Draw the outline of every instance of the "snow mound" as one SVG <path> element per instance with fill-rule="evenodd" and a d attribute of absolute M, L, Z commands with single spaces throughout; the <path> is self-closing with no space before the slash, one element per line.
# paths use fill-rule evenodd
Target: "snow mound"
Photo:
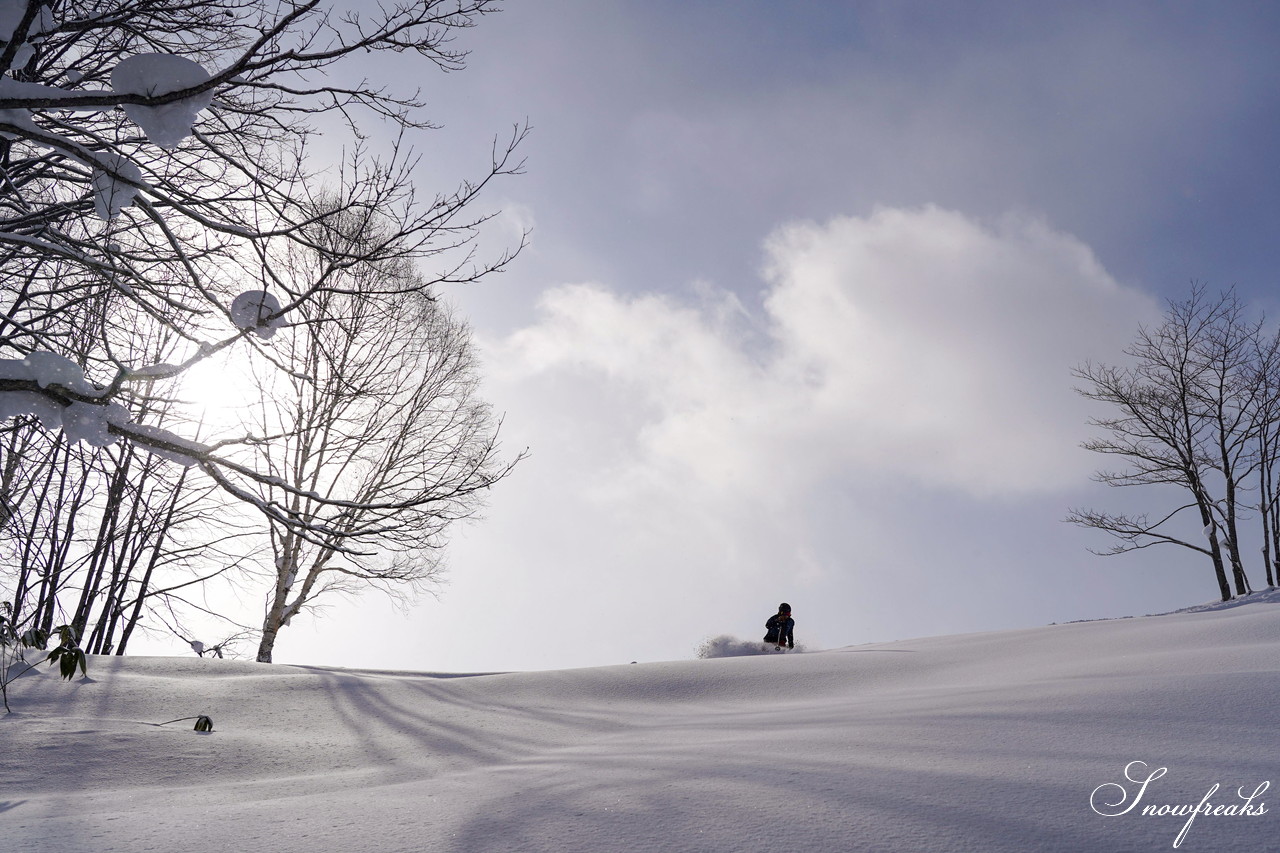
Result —
<path fill-rule="evenodd" d="M 44 666 L 9 685 L 14 713 L 0 718 L 0 836 L 10 848 L 82 853 L 150 849 L 205 853 L 259 849 L 268 838 L 273 853 L 337 853 L 352 850 L 412 850 L 427 853 L 589 853 L 654 850 L 682 853 L 738 853 L 781 835 L 788 850 L 1025 853 L 1172 849 L 1261 851 L 1275 848 L 1275 762 L 1267 748 L 1280 698 L 1280 606 L 1263 600 L 1229 609 L 887 643 L 818 652 L 545 672 L 460 676 L 261 664 L 209 658 L 89 658 L 89 677 L 65 681 Z M 213 733 L 193 732 L 195 716 L 212 716 Z M 1201 811 L 1188 828 L 1187 811 L 1203 801 L 1219 811 Z M 1249 815 L 1239 809 L 1258 789 Z"/>

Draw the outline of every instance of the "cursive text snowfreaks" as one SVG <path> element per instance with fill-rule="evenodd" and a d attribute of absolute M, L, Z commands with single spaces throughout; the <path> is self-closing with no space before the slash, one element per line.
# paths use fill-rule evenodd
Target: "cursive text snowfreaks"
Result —
<path fill-rule="evenodd" d="M 1140 814 L 1146 816 L 1188 818 L 1172 844 L 1177 849 L 1186 836 L 1197 816 L 1225 817 L 1234 816 L 1260 816 L 1267 812 L 1266 805 L 1257 799 L 1270 787 L 1270 781 L 1263 781 L 1250 793 L 1246 794 L 1243 786 L 1236 793 L 1239 802 L 1215 803 L 1211 800 L 1221 788 L 1215 781 L 1198 804 L 1147 804 L 1142 807 Z M 1107 782 L 1094 789 L 1090 798 L 1090 805 L 1097 814 L 1108 817 L 1114 817 L 1130 813 L 1141 803 L 1150 784 L 1168 773 L 1165 766 L 1148 771 L 1148 765 L 1141 761 L 1132 761 L 1124 767 L 1124 776 L 1127 782 L 1138 787 L 1132 789 L 1123 782 Z"/>

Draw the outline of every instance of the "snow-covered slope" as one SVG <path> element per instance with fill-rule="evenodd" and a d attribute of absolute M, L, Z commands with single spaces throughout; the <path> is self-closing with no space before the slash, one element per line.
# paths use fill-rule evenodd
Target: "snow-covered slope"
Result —
<path fill-rule="evenodd" d="M 1256 790 L 1280 774 L 1274 740 L 1280 697 L 1280 599 L 1230 609 L 881 644 L 825 652 L 548 672 L 459 676 L 274 666 L 206 659 L 90 658 L 90 678 L 64 683 L 45 667 L 13 685 L 14 714 L 0 719 L 0 849 L 90 853 L 113 851 L 307 851 L 719 851 L 1152 851 L 1172 848 L 1188 817 L 1141 815 L 1146 806 L 1198 804 L 1219 783 L 1208 804 L 1251 814 L 1199 814 L 1180 841 L 1180 850 L 1280 850 L 1279 790 Z M 191 722 L 153 725 L 200 713 L 214 718 L 214 733 L 194 733 Z M 1139 781 L 1166 767 L 1126 813 L 1139 791 Z"/>

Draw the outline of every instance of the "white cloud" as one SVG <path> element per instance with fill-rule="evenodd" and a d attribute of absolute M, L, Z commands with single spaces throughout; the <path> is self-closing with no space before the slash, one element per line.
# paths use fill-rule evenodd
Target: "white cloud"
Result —
<path fill-rule="evenodd" d="M 817 648 L 898 637 L 1012 626 L 1098 614 L 1097 601 L 1151 600 L 1138 580 L 1090 558 L 1061 517 L 1072 498 L 1058 490 L 1083 485 L 1096 462 L 1076 446 L 1088 433 L 1084 403 L 1071 390 L 1070 368 L 1084 359 L 1115 360 L 1139 323 L 1159 313 L 1149 298 L 1114 282 L 1082 243 L 1024 215 L 986 224 L 955 212 L 922 207 L 778 228 L 766 242 L 762 293 L 749 299 L 698 281 L 683 295 L 619 292 L 594 283 L 551 287 L 516 331 L 481 336 L 485 394 L 505 416 L 504 445 L 533 453 L 494 492 L 483 523 L 459 529 L 448 553 L 454 577 L 441 606 L 429 602 L 410 648 L 431 648 L 432 665 L 466 669 L 587 665 L 690 656 L 706 635 L 762 636 L 764 620 L 781 599 L 799 608 L 803 642 Z"/>
<path fill-rule="evenodd" d="M 537 323 L 514 333 L 491 352 L 496 379 L 567 383 L 595 402 L 593 417 L 618 454 L 612 482 L 690 475 L 708 489 L 792 496 L 826 478 L 905 478 L 917 484 L 976 495 L 1024 494 L 1072 486 L 1086 475 L 1091 462 L 1075 447 L 1084 435 L 1085 406 L 1071 390 L 1070 367 L 1086 359 L 1114 360 L 1139 323 L 1157 311 L 1149 297 L 1114 282 L 1084 244 L 1030 216 L 1010 215 L 994 225 L 983 225 L 959 213 L 928 207 L 780 227 L 768 240 L 762 312 L 753 335 L 735 298 L 700 285 L 698 296 L 685 302 L 661 295 L 622 296 L 597 285 L 567 285 L 544 294 Z"/>

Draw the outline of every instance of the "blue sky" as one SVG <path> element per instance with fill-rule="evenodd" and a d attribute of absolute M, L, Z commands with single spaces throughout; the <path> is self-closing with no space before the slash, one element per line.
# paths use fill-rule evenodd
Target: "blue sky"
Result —
<path fill-rule="evenodd" d="M 484 238 L 494 248 L 529 226 L 533 243 L 507 274 L 448 297 L 473 324 L 485 364 L 485 393 L 504 417 L 507 447 L 532 453 L 451 546 L 451 585 L 404 613 L 375 598 L 330 609 L 316 629 L 303 623 L 282 634 L 276 660 L 452 670 L 547 668 L 688 657 L 706 635 L 754 636 L 781 599 L 795 606 L 798 640 L 820 647 L 1169 610 L 1215 597 L 1210 569 L 1173 550 L 1103 560 L 1085 550 L 1106 542 L 1060 522 L 1071 505 L 1120 508 L 1124 499 L 1089 482 L 1096 461 L 1080 450 L 1090 409 L 1071 392 L 1070 368 L 1086 360 L 1115 361 L 1136 330 L 1197 280 L 1237 287 L 1248 300 L 1276 314 L 1280 8 L 1271 3 L 785 2 L 631 2 L 545 0 L 512 4 L 461 38 L 472 53 L 466 72 L 423 77 L 423 92 L 441 129 L 421 141 L 423 187 L 445 186 L 485 164 L 491 138 L 528 119 L 527 174 L 501 183 L 486 203 L 502 211 Z"/>
<path fill-rule="evenodd" d="M 741 244 L 781 220 L 866 213 L 878 205 L 937 204 L 987 216 L 1020 208 L 1045 214 L 1054 225 L 1086 241 L 1120 280 L 1185 280 L 1192 275 L 1234 281 L 1267 275 L 1274 213 L 1241 216 L 1274 195 L 1276 177 L 1264 165 L 1277 129 L 1274 40 L 1277 12 L 1271 4 L 797 3 L 662 4 L 542 3 L 536 9 L 511 7 L 475 29 L 472 69 L 440 83 L 450 126 L 468 135 L 528 116 L 535 127 L 529 175 L 512 193 L 538 200 L 538 220 L 558 244 L 576 244 L 584 274 L 636 279 L 635 287 L 689 275 L 750 276 L 756 259 Z"/>

